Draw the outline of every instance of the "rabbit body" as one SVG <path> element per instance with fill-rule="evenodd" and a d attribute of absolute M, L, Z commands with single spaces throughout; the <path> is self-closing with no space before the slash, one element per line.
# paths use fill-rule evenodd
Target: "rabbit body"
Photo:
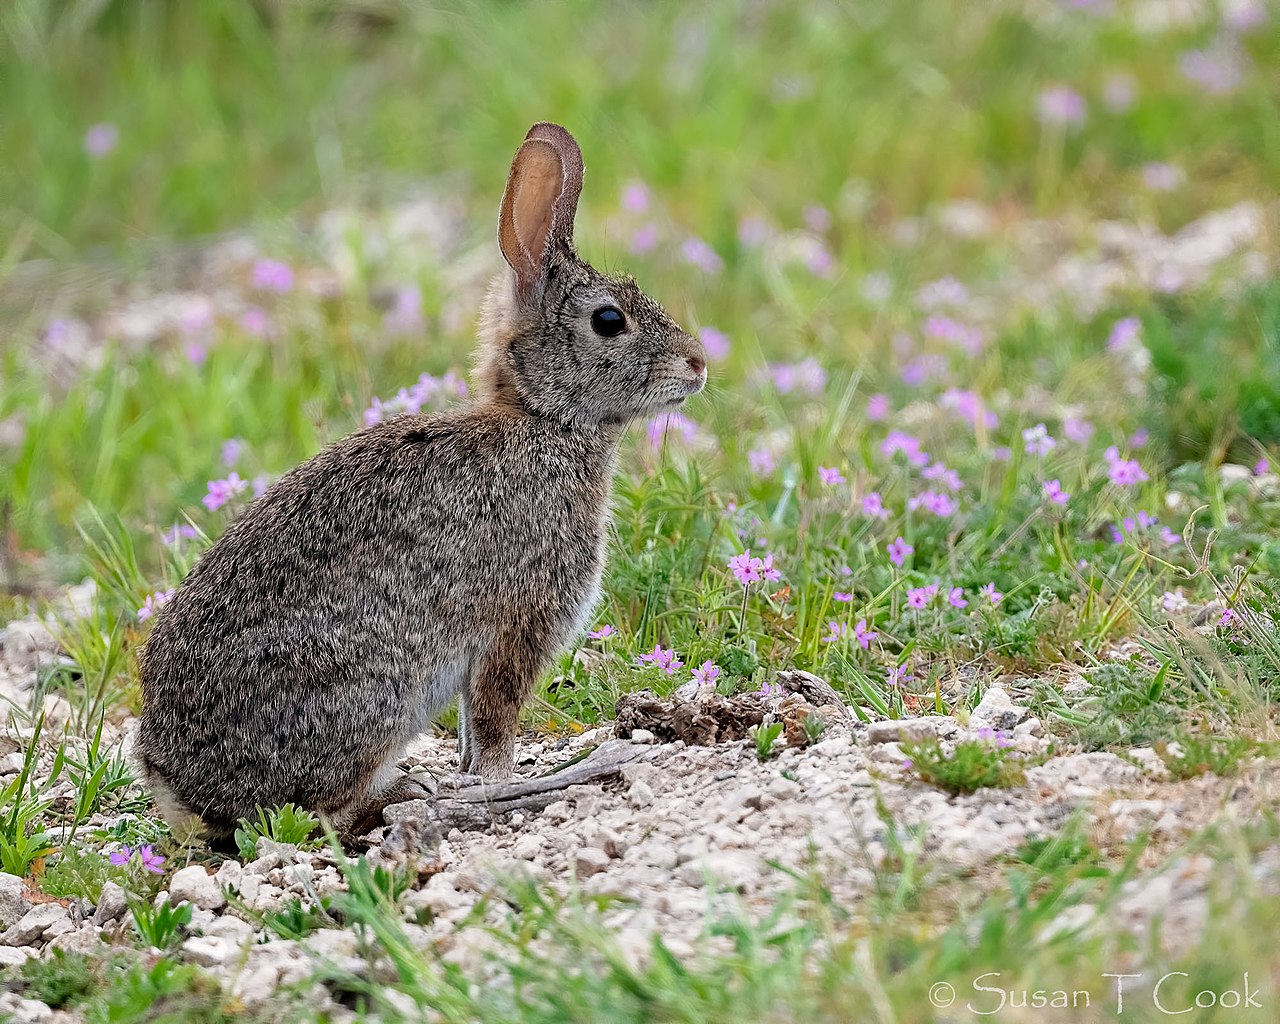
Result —
<path fill-rule="evenodd" d="M 615 455 L 626 422 L 674 408 L 706 384 L 705 350 L 629 279 L 604 275 L 577 258 L 571 232 L 584 170 L 578 146 L 564 128 L 540 122 L 530 130 L 514 159 L 500 209 L 498 241 L 509 270 L 496 280 L 481 316 L 476 398 L 468 407 L 438 415 L 397 417 L 355 432 L 288 473 L 252 503 L 202 557 L 158 615 L 139 658 L 144 707 L 135 749 L 144 775 L 169 822 L 224 836 L 257 808 L 290 803 L 324 813 L 347 835 L 358 835 L 390 803 L 428 794 L 395 769 L 402 750 L 449 700 L 459 696 L 460 768 L 494 780 L 511 774 L 519 710 L 556 653 L 583 628 L 599 596 Z"/>
<path fill-rule="evenodd" d="M 467 767 L 491 778 L 509 772 L 517 716 L 538 675 L 562 646 L 580 631 L 596 600 L 604 561 L 608 493 L 619 430 L 565 431 L 536 417 L 468 412 L 393 418 L 347 437 L 288 474 L 248 508 L 189 574 L 148 639 L 144 663 L 151 690 L 138 745 L 149 775 L 160 775 L 177 800 L 222 833 L 256 808 L 292 802 L 344 820 L 374 798 L 402 749 L 455 696 L 462 694 L 477 750 Z"/>

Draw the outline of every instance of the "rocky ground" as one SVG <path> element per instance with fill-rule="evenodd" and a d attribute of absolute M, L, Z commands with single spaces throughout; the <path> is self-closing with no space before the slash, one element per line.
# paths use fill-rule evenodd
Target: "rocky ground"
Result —
<path fill-rule="evenodd" d="M 371 833 L 368 855 L 372 863 L 416 861 L 419 883 L 405 898 L 406 930 L 416 944 L 450 962 L 478 970 L 492 941 L 482 924 L 500 925 L 506 908 L 498 895 L 511 881 L 529 877 L 558 889 L 625 896 L 606 916 L 627 956 L 644 958 L 656 933 L 677 956 L 690 955 L 703 938 L 708 910 L 725 904 L 749 915 L 764 915 L 795 885 L 794 875 L 817 874 L 839 906 L 854 908 L 870 893 L 887 859 L 909 849 L 932 871 L 983 882 L 993 864 L 1031 839 L 1056 835 L 1079 814 L 1086 832 L 1105 850 L 1149 833 L 1148 872 L 1128 884 L 1107 926 L 1143 932 L 1159 914 L 1169 942 L 1193 942 L 1203 922 L 1213 861 L 1193 855 L 1165 861 L 1182 840 L 1221 818 L 1248 820 L 1274 804 L 1280 788 L 1280 768 L 1261 759 L 1231 780 L 1209 775 L 1173 782 L 1153 750 L 1133 749 L 1128 755 L 1057 751 L 1043 724 L 1016 698 L 1016 681 L 990 686 L 965 723 L 945 715 L 866 723 L 831 705 L 821 709 L 829 724 L 817 741 L 761 760 L 749 738 L 707 745 L 664 742 L 629 720 L 620 739 L 611 725 L 568 739 L 526 738 L 517 758 L 521 777 L 537 776 L 600 744 L 631 744 L 647 748 L 610 781 L 569 787 L 544 809 L 501 816 L 486 829 L 450 830 L 418 851 L 407 850 L 395 825 Z M 197 848 L 155 900 L 196 907 L 180 948 L 182 958 L 223 975 L 246 1007 L 262 1005 L 284 985 L 309 978 L 324 964 L 361 969 L 355 932 L 329 927 L 293 942 L 263 931 L 260 915 L 296 899 L 308 905 L 345 886 L 335 852 L 306 850 L 261 839 L 255 860 L 216 860 Z M 0 967 L 63 950 L 93 953 L 128 941 L 132 928 L 123 888 L 108 881 L 98 902 L 51 899 L 21 877 L 0 874 Z M 934 736 L 945 746 L 997 730 L 1030 765 L 1023 785 L 952 796 L 918 780 L 904 765 L 903 743 Z M 28 704 L 39 667 L 60 657 L 46 623 L 28 618 L 0 632 L 0 690 L 18 708 Z M 426 735 L 406 754 L 405 767 L 448 783 L 457 761 L 454 739 Z M 21 748 L 31 735 L 15 714 L 4 736 L 0 784 L 11 784 L 22 767 Z M 0 995 L 0 1011 L 16 1022 L 74 1019 L 30 999 Z M 745 696 L 754 713 L 783 719 L 806 699 L 785 691 L 776 696 Z M 61 696 L 43 699 L 49 725 L 40 765 L 49 770 L 56 731 L 68 722 L 69 708 Z M 1268 885 L 1280 877 L 1280 849 L 1259 858 L 1254 871 Z M 111 723 L 110 742 L 128 747 L 133 721 Z M 1076 907 L 1062 920 L 1063 927 L 1089 924 L 1090 907 Z M 791 689 L 812 692 L 813 677 L 783 672 Z M 692 708 L 718 697 L 695 693 L 674 698 Z M 92 596 L 82 587 L 67 596 L 67 610 Z M 89 828 L 110 826 L 114 819 L 100 815 Z M 51 791 L 54 800 L 68 795 L 62 782 Z M 329 1003 L 337 1020 L 350 1012 Z"/>

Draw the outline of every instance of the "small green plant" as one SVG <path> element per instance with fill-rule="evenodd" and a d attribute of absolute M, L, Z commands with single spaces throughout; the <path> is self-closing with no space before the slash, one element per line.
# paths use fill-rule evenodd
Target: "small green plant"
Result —
<path fill-rule="evenodd" d="M 54 1010 L 81 1003 L 93 990 L 95 981 L 87 958 L 81 954 L 70 954 L 56 948 L 50 956 L 29 959 L 11 975 L 4 987 L 11 986 L 26 998 L 38 1000 Z"/>
<path fill-rule="evenodd" d="M 182 931 L 192 920 L 193 908 L 191 904 L 185 903 L 175 907 L 166 900 L 156 904 L 141 900 L 136 900 L 130 905 L 135 929 L 144 943 L 153 948 L 164 950 L 175 944 Z"/>
<path fill-rule="evenodd" d="M 64 762 L 64 748 L 60 747 L 49 778 L 41 788 L 37 786 L 34 772 L 44 720 L 41 714 L 35 721 L 32 737 L 24 753 L 22 768 L 17 777 L 0 791 L 0 870 L 13 875 L 26 876 L 34 862 L 56 850 L 55 836 L 43 828 L 43 817 L 53 802 L 41 793 L 60 777 Z"/>
<path fill-rule="evenodd" d="M 100 900 L 103 887 L 106 881 L 113 880 L 123 885 L 127 875 L 126 871 L 111 864 L 109 860 L 97 851 L 85 849 L 77 845 L 63 848 L 54 863 L 48 867 L 40 882 L 42 890 L 49 895 L 59 898 L 79 897 L 96 904 Z"/>
<path fill-rule="evenodd" d="M 921 741 L 904 743 L 903 748 L 908 760 L 908 766 L 924 781 L 946 790 L 953 795 L 972 792 L 985 787 L 1007 787 L 1020 784 L 1024 777 L 1022 764 L 1011 757 L 1009 752 L 1001 746 L 980 740 L 963 740 L 955 744 L 953 751 L 948 755 L 938 740 L 931 737 Z"/>
<path fill-rule="evenodd" d="M 823 715 L 816 713 L 810 713 L 803 718 L 802 723 L 806 745 L 812 745 L 820 741 L 827 729 L 828 725 L 827 719 Z"/>
<path fill-rule="evenodd" d="M 149 1022 L 159 1024 L 229 1024 L 246 1019 L 242 1010 L 233 1013 L 229 997 L 223 993 L 217 980 L 209 974 L 192 965 L 181 964 L 166 956 L 153 963 L 139 962 L 122 965 L 105 992 L 100 1009 L 90 1016 L 90 1020 L 105 1022 Z"/>
<path fill-rule="evenodd" d="M 1153 747 L 1172 777 L 1183 780 L 1206 774 L 1212 774 L 1222 777 L 1233 775 L 1240 771 L 1244 759 L 1257 752 L 1259 745 L 1249 738 L 1189 734 L 1181 733 L 1172 741 L 1158 741 Z"/>
<path fill-rule="evenodd" d="M 259 838 L 267 838 L 275 842 L 293 845 L 303 848 L 318 848 L 322 840 L 310 838 L 320 829 L 320 820 L 292 804 L 286 804 L 280 808 L 267 811 L 260 807 L 257 810 L 257 820 L 241 819 L 234 837 L 241 859 L 252 860 L 257 857 L 257 843 Z"/>
<path fill-rule="evenodd" d="M 76 790 L 69 841 L 74 838 L 81 824 L 104 806 L 118 801 L 135 780 L 127 760 L 119 749 L 109 755 L 102 750 L 102 736 L 105 714 L 100 714 L 92 737 L 82 759 L 66 756 L 67 776 Z"/>
<path fill-rule="evenodd" d="M 776 754 L 775 745 L 783 731 L 783 723 L 776 722 L 766 725 L 762 724 L 753 728 L 750 733 L 755 742 L 757 756 L 760 761 L 767 761 Z"/>
<path fill-rule="evenodd" d="M 279 910 L 267 912 L 262 919 L 263 927 L 272 934 L 282 939 L 297 940 L 334 923 L 333 919 L 328 913 L 328 901 L 306 905 L 296 897 L 283 904 Z"/>

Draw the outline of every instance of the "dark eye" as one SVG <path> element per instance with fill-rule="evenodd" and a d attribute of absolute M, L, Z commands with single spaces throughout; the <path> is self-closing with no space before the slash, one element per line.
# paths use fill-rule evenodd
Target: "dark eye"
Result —
<path fill-rule="evenodd" d="M 614 306 L 604 306 L 594 311 L 591 320 L 593 330 L 600 336 L 610 338 L 615 337 L 625 331 L 626 323 L 623 314 Z"/>

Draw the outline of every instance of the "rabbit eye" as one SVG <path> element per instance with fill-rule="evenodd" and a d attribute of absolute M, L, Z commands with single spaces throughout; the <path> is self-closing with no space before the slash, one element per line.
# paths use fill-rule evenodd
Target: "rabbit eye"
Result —
<path fill-rule="evenodd" d="M 626 323 L 623 314 L 615 306 L 604 306 L 594 311 L 591 318 L 592 329 L 599 335 L 608 338 L 615 337 L 625 331 Z"/>

